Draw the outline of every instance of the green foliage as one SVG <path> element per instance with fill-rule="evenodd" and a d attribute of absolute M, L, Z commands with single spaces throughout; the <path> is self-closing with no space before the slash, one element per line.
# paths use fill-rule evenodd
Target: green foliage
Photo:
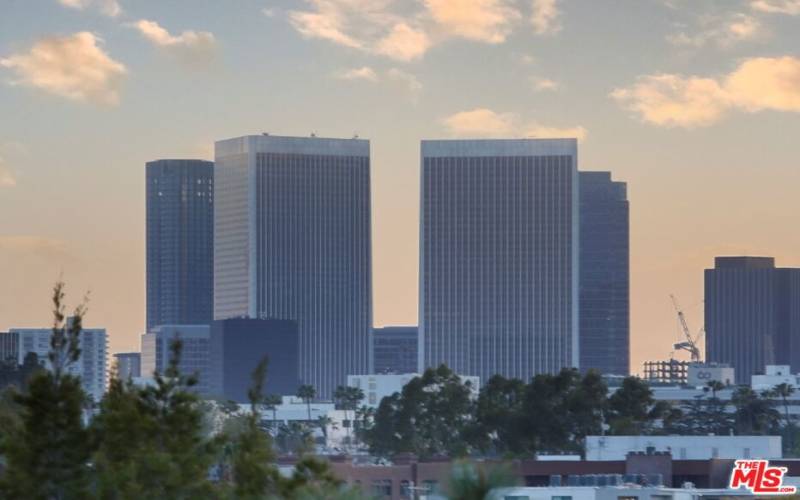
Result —
<path fill-rule="evenodd" d="M 337 408 L 343 410 L 345 414 L 347 438 L 347 445 L 351 444 L 351 430 L 354 426 L 354 424 L 350 418 L 349 412 L 355 412 L 359 404 L 364 398 L 364 392 L 359 388 L 347 386 L 338 386 L 334 393 L 334 400 L 337 406 Z"/>
<path fill-rule="evenodd" d="M 745 435 L 752 434 L 767 434 L 775 431 L 779 426 L 780 416 L 773 406 L 773 402 L 768 399 L 769 391 L 760 394 L 747 386 L 740 386 L 733 393 L 731 402 L 735 408 L 735 423 L 737 434 Z"/>
<path fill-rule="evenodd" d="M 307 419 L 310 424 L 311 421 L 311 410 L 310 406 L 311 402 L 316 396 L 316 389 L 311 385 L 306 384 L 298 387 L 297 391 L 296 396 L 301 399 L 306 403 L 307 407 Z"/>
<path fill-rule="evenodd" d="M 99 414 L 93 419 L 91 429 L 97 448 L 94 458 L 98 493 L 101 498 L 118 499 L 151 498 L 155 499 L 214 498 L 213 487 L 208 478 L 208 472 L 215 460 L 220 443 L 207 437 L 203 428 L 203 415 L 198 397 L 190 389 L 197 383 L 194 377 L 181 374 L 178 367 L 182 343 L 177 341 L 172 344 L 169 364 L 163 375 L 154 373 L 155 385 L 142 388 L 135 387 L 130 381 L 112 380 L 109 390 L 101 405 Z"/>
<path fill-rule="evenodd" d="M 364 433 L 371 450 L 378 455 L 389 455 L 402 452 L 411 452 L 423 457 L 438 455 L 463 456 L 471 450 L 467 437 L 474 420 L 474 404 L 470 398 L 471 390 L 468 383 L 462 383 L 459 377 L 443 364 L 438 369 L 427 369 L 421 377 L 415 377 L 404 386 L 402 392 L 383 399 L 376 412 L 374 425 Z"/>
<path fill-rule="evenodd" d="M 496 490 L 500 488 L 515 486 L 517 481 L 507 466 L 482 464 L 480 466 L 470 462 L 457 462 L 453 467 L 447 489 L 447 500 L 498 500 L 502 498 L 501 493 Z"/>
<path fill-rule="evenodd" d="M 49 358 L 53 369 L 38 371 L 30 378 L 25 392 L 14 392 L 11 397 L 13 404 L 6 409 L 18 408 L 18 416 L 5 415 L 3 424 L 11 426 L 3 432 L 2 451 L 6 461 L 6 467 L 0 483 L 0 493 L 6 498 L 47 499 L 83 499 L 89 491 L 89 459 L 91 451 L 87 432 L 83 424 L 83 409 L 89 403 L 78 378 L 65 372 L 79 357 L 78 340 L 86 307 L 84 303 L 75 308 L 73 321 L 65 324 L 64 283 L 58 282 L 53 289 L 53 339 Z"/>

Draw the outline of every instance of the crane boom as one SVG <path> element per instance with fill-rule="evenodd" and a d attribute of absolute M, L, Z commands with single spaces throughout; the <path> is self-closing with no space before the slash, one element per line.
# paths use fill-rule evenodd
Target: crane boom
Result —
<path fill-rule="evenodd" d="M 689 352 L 691 356 L 691 360 L 694 362 L 700 362 L 700 352 L 695 340 L 693 339 L 686 321 L 684 313 L 678 304 L 677 299 L 671 293 L 670 297 L 673 303 L 673 305 L 677 313 L 681 327 L 683 331 L 686 341 L 674 344 L 674 349 L 679 350 L 685 350 Z"/>

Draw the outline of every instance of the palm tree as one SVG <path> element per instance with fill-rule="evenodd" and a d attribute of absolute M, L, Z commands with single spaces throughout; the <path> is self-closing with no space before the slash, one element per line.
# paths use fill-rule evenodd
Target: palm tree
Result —
<path fill-rule="evenodd" d="M 712 380 L 706 383 L 706 388 L 712 392 L 712 398 L 717 398 L 717 392 L 725 388 L 725 385 L 721 382 L 716 380 Z"/>
<path fill-rule="evenodd" d="M 348 412 L 357 410 L 359 402 L 364 399 L 364 392 L 359 388 L 348 386 L 338 386 L 334 393 L 334 400 L 339 408 L 345 411 L 345 421 L 347 421 L 345 427 L 347 431 L 347 443 L 350 444 L 350 430 L 353 425 L 352 421 L 349 418 Z"/>
<path fill-rule="evenodd" d="M 277 430 L 276 423 L 276 414 L 277 408 L 282 402 L 282 396 L 275 394 L 270 394 L 265 396 L 263 402 L 264 407 L 272 412 L 272 427 Z"/>
<path fill-rule="evenodd" d="M 310 406 L 311 402 L 316 396 L 316 389 L 311 385 L 305 384 L 298 387 L 297 393 L 297 397 L 302 399 L 306 403 L 307 407 L 308 417 L 308 422 L 311 423 L 311 410 Z"/>
<path fill-rule="evenodd" d="M 775 386 L 771 391 L 774 396 L 781 398 L 784 407 L 785 423 L 786 434 L 789 439 L 789 449 L 793 450 L 794 446 L 793 445 L 794 433 L 790 419 L 788 402 L 788 398 L 795 392 L 795 388 L 791 385 L 786 383 L 782 383 Z"/>

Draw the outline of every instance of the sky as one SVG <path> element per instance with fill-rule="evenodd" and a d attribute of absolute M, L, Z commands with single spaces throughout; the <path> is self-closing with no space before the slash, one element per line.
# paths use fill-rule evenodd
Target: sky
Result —
<path fill-rule="evenodd" d="M 67 283 L 68 303 L 76 304 L 89 292 L 88 325 L 108 328 L 111 352 L 138 349 L 145 322 L 144 162 L 160 158 L 213 158 L 213 140 L 258 133 L 367 138 L 371 140 L 375 325 L 417 324 L 419 140 L 460 137 L 579 137 L 579 169 L 612 171 L 614 179 L 627 182 L 631 211 L 631 369 L 637 373 L 646 359 L 667 359 L 680 335 L 669 294 L 677 296 L 694 331 L 702 327 L 703 269 L 713 266 L 713 256 L 738 254 L 774 256 L 781 267 L 800 266 L 800 0 L 174 0 L 0 0 L 0 328 L 49 326 L 49 290 L 60 277 Z"/>

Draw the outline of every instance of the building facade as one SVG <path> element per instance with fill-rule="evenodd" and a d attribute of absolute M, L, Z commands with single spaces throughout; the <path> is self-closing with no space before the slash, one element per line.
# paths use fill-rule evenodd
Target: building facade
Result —
<path fill-rule="evenodd" d="M 578 366 L 578 283 L 579 233 L 577 143 L 575 139 L 525 139 L 517 140 L 461 140 L 421 141 L 420 299 L 419 370 L 444 363 L 459 374 L 480 376 L 484 381 L 495 374 L 527 380 L 538 373 L 554 373 L 565 367 Z"/>
<path fill-rule="evenodd" d="M 209 324 L 212 319 L 213 301 L 213 162 L 198 160 L 169 159 L 153 161 L 146 164 L 146 234 L 147 328 L 168 324 Z"/>
<path fill-rule="evenodd" d="M 93 328 L 82 328 L 79 338 L 80 355 L 77 361 L 68 366 L 66 372 L 79 377 L 84 390 L 96 403 L 101 400 L 105 392 L 108 378 L 107 343 L 107 334 L 105 329 Z M 8 333 L 17 336 L 17 364 L 22 365 L 28 353 L 35 353 L 40 364 L 46 368 L 51 369 L 49 358 L 51 336 L 53 332 L 52 328 L 11 328 Z"/>
<path fill-rule="evenodd" d="M 116 361 L 116 372 L 118 377 L 122 380 L 126 380 L 130 378 L 137 378 L 141 377 L 141 353 L 137 352 L 126 352 L 113 354 Z"/>
<path fill-rule="evenodd" d="M 265 358 L 268 362 L 264 394 L 275 394 L 283 396 L 295 395 L 299 384 L 299 344 L 297 322 L 289 320 L 233 318 L 232 319 L 213 321 L 211 329 L 211 376 L 213 393 L 240 403 L 248 402 L 248 391 L 252 384 L 252 375 L 259 362 Z"/>
<path fill-rule="evenodd" d="M 298 324 L 300 377 L 303 383 L 315 386 L 321 397 L 330 397 L 335 387 L 344 384 L 348 373 L 369 373 L 371 351 L 371 293 L 370 144 L 367 140 L 287 137 L 263 135 L 234 138 L 216 142 L 215 191 L 215 259 L 214 318 L 218 320 L 238 317 L 290 319 Z"/>
<path fill-rule="evenodd" d="M 373 347 L 373 369 L 376 374 L 392 373 L 396 374 L 415 373 L 417 369 L 418 327 L 414 326 L 389 326 L 372 329 Z"/>
<path fill-rule="evenodd" d="M 199 381 L 194 387 L 197 393 L 204 395 L 212 395 L 210 380 L 210 325 L 160 325 L 153 328 L 141 337 L 141 376 L 151 378 L 156 371 L 163 374 L 170 362 L 172 342 L 181 341 L 181 348 L 178 369 L 183 375 L 195 375 Z"/>
<path fill-rule="evenodd" d="M 773 257 L 716 257 L 714 268 L 705 270 L 705 307 L 706 357 L 709 362 L 727 363 L 735 368 L 736 384 L 749 384 L 752 375 L 764 373 L 767 365 L 788 365 L 793 372 L 800 372 L 800 269 L 776 268 Z"/>
<path fill-rule="evenodd" d="M 358 406 L 366 406 L 370 408 L 377 408 L 383 398 L 402 392 L 403 387 L 413 379 L 421 375 L 417 373 L 406 373 L 404 374 L 351 375 L 347 376 L 347 386 L 354 387 L 360 389 L 364 392 L 364 400 L 361 401 Z M 480 391 L 480 378 L 476 376 L 459 376 L 462 383 L 468 385 L 473 399 L 477 399 Z"/>
<path fill-rule="evenodd" d="M 19 354 L 19 334 L 11 332 L 0 332 L 0 363 L 7 362 L 18 364 Z"/>
<path fill-rule="evenodd" d="M 630 329 L 629 320 L 629 209 L 626 183 L 611 180 L 611 172 L 580 172 L 580 367 L 583 372 L 593 368 L 601 373 L 625 376 L 629 374 Z"/>

